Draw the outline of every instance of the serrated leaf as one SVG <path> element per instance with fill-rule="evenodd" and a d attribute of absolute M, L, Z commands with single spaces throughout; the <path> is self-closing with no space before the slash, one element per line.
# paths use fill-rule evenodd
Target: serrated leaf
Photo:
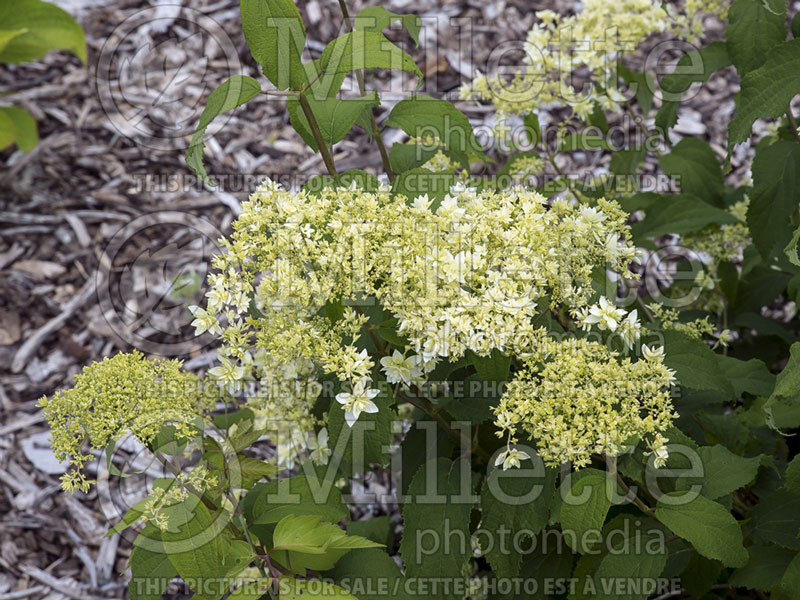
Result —
<path fill-rule="evenodd" d="M 786 0 L 734 0 L 727 13 L 728 23 L 725 33 L 727 51 L 740 77 L 761 66 L 768 58 L 772 49 L 786 39 Z"/>
<path fill-rule="evenodd" d="M 359 116 L 366 110 L 379 104 L 377 92 L 374 91 L 362 97 L 344 100 L 335 98 L 316 100 L 310 94 L 307 99 L 321 132 L 323 140 L 330 146 L 342 140 L 352 128 Z M 319 149 L 308 122 L 298 100 L 291 97 L 287 103 L 288 111 L 292 125 L 308 146 L 312 148 L 316 153 Z"/>
<path fill-rule="evenodd" d="M 476 155 L 483 159 L 485 154 L 476 137 L 469 119 L 450 102 L 421 95 L 417 95 L 400 102 L 393 108 L 386 121 L 387 125 L 401 129 L 411 137 L 436 136 L 442 142 L 444 150 Z"/>
<path fill-rule="evenodd" d="M 147 535 L 141 534 L 147 542 L 146 544 L 138 543 L 139 538 L 134 542 L 133 547 L 128 565 L 131 570 L 131 578 L 128 584 L 128 593 L 131 600 L 160 600 L 171 579 L 178 575 L 177 570 L 171 562 L 162 542 L 158 539 L 158 531 L 151 527 Z"/>
<path fill-rule="evenodd" d="M 565 540 L 575 550 L 583 554 L 594 552 L 594 547 L 586 538 L 587 532 L 601 530 L 611 504 L 610 495 L 607 489 L 607 474 L 596 469 L 588 468 L 571 474 L 562 484 L 560 491 L 561 502 L 559 516 L 562 530 L 565 534 Z"/>
<path fill-rule="evenodd" d="M 273 549 L 308 554 L 324 554 L 331 549 L 348 549 L 381 547 L 383 545 L 359 536 L 349 536 L 336 525 L 323 522 L 319 515 L 304 515 L 298 516 L 288 515 L 277 524 L 273 535 Z"/>
<path fill-rule="evenodd" d="M 677 179 L 682 191 L 686 194 L 690 194 L 712 205 L 720 206 L 723 192 L 723 176 L 720 164 L 709 144 L 699 138 L 685 138 L 672 148 L 670 153 L 659 157 L 659 162 L 664 172 Z"/>
<path fill-rule="evenodd" d="M 700 447 L 697 452 L 703 467 L 703 475 L 698 477 L 686 476 L 680 477 L 676 482 L 676 490 L 688 490 L 693 488 L 709 499 L 715 500 L 751 483 L 755 478 L 761 462 L 761 457 L 745 458 L 732 453 L 722 445 Z"/>
<path fill-rule="evenodd" d="M 5 33 L 1 38 L 5 43 L 4 47 L 0 47 L 0 63 L 18 63 L 36 60 L 52 50 L 67 50 L 73 53 L 85 64 L 87 59 L 85 36 L 81 27 L 69 13 L 52 3 L 38 0 L 14 0 L 0 3 L 0 23 Z"/>
<path fill-rule="evenodd" d="M 469 353 L 469 358 L 478 375 L 483 381 L 492 382 L 504 382 L 508 379 L 511 362 L 511 357 L 506 355 L 494 348 L 488 356 L 480 356 L 473 353 Z"/>
<path fill-rule="evenodd" d="M 759 545 L 748 548 L 749 559 L 747 564 L 733 573 L 730 580 L 731 584 L 737 587 L 743 587 L 768 592 L 779 582 L 796 553 L 773 545 Z"/>
<path fill-rule="evenodd" d="M 472 505 L 463 493 L 471 494 L 471 482 L 461 480 L 463 462 L 454 463 L 445 458 L 429 460 L 417 472 L 412 479 L 402 510 L 404 529 L 399 551 L 406 566 L 406 578 L 445 578 L 460 579 L 462 575 L 461 568 L 471 554 L 469 522 Z M 443 599 L 462 599 L 452 588 L 439 595 Z M 463 538 L 467 543 L 449 542 L 449 551 L 444 550 L 445 540 Z M 438 551 L 432 552 L 434 544 L 438 544 Z"/>
<path fill-rule="evenodd" d="M 370 6 L 361 10 L 354 20 L 354 28 L 360 30 L 381 32 L 394 22 L 399 21 L 412 38 L 417 46 L 419 46 L 419 33 L 421 28 L 422 20 L 420 16 L 412 14 L 400 14 L 391 12 L 381 6 Z"/>
<path fill-rule="evenodd" d="M 664 538 L 660 527 L 651 520 L 642 521 L 638 518 L 626 515 L 615 519 L 608 525 L 616 525 L 616 528 L 606 527 L 603 532 L 608 548 L 608 552 L 599 563 L 593 577 L 597 589 L 605 600 L 644 600 L 651 595 L 632 585 L 617 589 L 616 582 L 620 581 L 641 582 L 655 581 L 662 573 L 667 563 L 668 555 L 667 548 L 661 543 Z M 661 552 L 653 552 L 651 546 L 661 546 Z"/>
<path fill-rule="evenodd" d="M 762 257 L 766 259 L 782 249 L 791 235 L 790 217 L 800 202 L 800 145 L 787 141 L 778 141 L 770 145 L 758 148 L 752 163 L 753 189 L 749 195 L 750 203 L 746 217 L 748 226 L 755 245 Z"/>
<path fill-rule="evenodd" d="M 785 485 L 786 489 L 795 494 L 800 496 L 800 455 L 796 455 L 788 465 L 785 474 Z"/>
<path fill-rule="evenodd" d="M 800 39 L 794 39 L 774 47 L 759 68 L 749 72 L 742 78 L 740 91 L 736 96 L 737 113 L 728 126 L 728 147 L 729 153 L 736 144 L 746 141 L 750 136 L 752 126 L 757 118 L 777 118 L 785 112 L 792 98 L 800 92 Z"/>
<path fill-rule="evenodd" d="M 698 390 L 714 390 L 722 393 L 729 397 L 733 395 L 733 387 L 720 371 L 716 355 L 707 345 L 700 341 L 692 339 L 679 331 L 663 331 L 665 346 L 665 353 L 664 364 L 675 371 L 678 382 L 681 386 Z"/>
<path fill-rule="evenodd" d="M 746 530 L 751 538 L 764 544 L 776 544 L 792 550 L 799 550 L 798 533 L 800 531 L 800 511 L 798 511 L 799 502 L 797 496 L 784 489 L 777 489 L 763 499 L 752 509 Z"/>
<path fill-rule="evenodd" d="M 329 482 L 324 480 L 315 481 L 313 486 L 307 477 L 302 474 L 285 479 L 274 480 L 264 484 L 258 484 L 246 494 L 242 504 L 248 523 L 275 524 L 287 515 L 318 515 L 329 522 L 339 522 L 348 515 L 349 511 L 342 501 L 341 492 Z"/>
<path fill-rule="evenodd" d="M 737 397 L 746 392 L 756 396 L 769 396 L 774 388 L 776 378 L 767 368 L 763 361 L 756 359 L 752 359 L 748 361 L 743 361 L 729 356 L 717 355 L 717 360 L 721 371 L 731 384 Z"/>
<path fill-rule="evenodd" d="M 662 101 L 662 105 L 656 114 L 655 123 L 656 127 L 662 129 L 665 134 L 678 122 L 677 112 L 683 96 L 692 83 L 701 83 L 707 81 L 714 72 L 731 64 L 725 42 L 713 42 L 700 50 L 693 50 L 685 54 L 678 62 L 673 72 L 665 76 L 660 82 Z"/>
<path fill-rule="evenodd" d="M 256 80 L 247 76 L 235 75 L 224 82 L 210 94 L 186 154 L 186 162 L 193 170 L 197 176 L 207 184 L 213 185 L 203 164 L 204 136 L 206 129 L 214 118 L 223 113 L 242 105 L 257 95 L 261 91 L 260 86 Z"/>
<path fill-rule="evenodd" d="M 358 600 L 384 600 L 388 597 L 404 600 L 410 596 L 406 593 L 402 574 L 396 562 L 384 551 L 377 549 L 363 549 L 350 552 L 340 559 L 336 564 L 333 574 L 334 580 L 345 588 L 357 594 Z"/>
<path fill-rule="evenodd" d="M 495 467 L 484 484 L 481 495 L 481 529 L 488 532 L 489 538 L 495 541 L 499 538 L 502 529 L 510 530 L 512 537 L 521 531 L 535 535 L 547 525 L 554 493 L 556 471 L 549 468 L 540 473 L 533 473 L 534 469 L 506 471 Z M 522 558 L 520 553 L 503 551 L 499 544 L 493 543 L 486 556 L 494 572 L 500 577 L 515 577 L 519 575 Z"/>
<path fill-rule="evenodd" d="M 412 169 L 419 167 L 432 158 L 439 151 L 439 147 L 430 148 L 417 144 L 410 144 L 394 143 L 390 149 L 389 154 L 390 165 L 396 174 L 401 174 Z"/>
<path fill-rule="evenodd" d="M 645 209 L 646 217 L 632 226 L 631 230 L 635 239 L 654 238 L 670 233 L 678 234 L 693 233 L 712 223 L 719 224 L 728 224 L 737 222 L 735 216 L 725 210 L 713 206 L 694 196 L 673 194 L 662 196 Z"/>
<path fill-rule="evenodd" d="M 416 74 L 418 81 L 417 88 L 421 86 L 423 77 L 422 73 L 415 63 L 412 57 L 391 42 L 382 33 L 370 31 L 357 30 L 338 37 L 328 44 L 324 50 L 320 59 L 320 67 L 324 74 L 341 73 L 346 73 L 359 70 L 375 68 L 388 69 L 398 69 Z"/>
<path fill-rule="evenodd" d="M 240 6 L 243 32 L 252 56 L 261 66 L 264 74 L 280 91 L 289 88 L 297 90 L 307 83 L 306 72 L 301 60 L 301 56 L 304 48 L 306 30 L 298 10 L 293 0 L 240 0 Z"/>
<path fill-rule="evenodd" d="M 659 500 L 655 512 L 655 517 L 677 535 L 688 541 L 705 557 L 718 560 L 730 567 L 740 567 L 747 563 L 748 555 L 743 545 L 740 525 L 725 507 L 699 494 L 693 500 L 675 505 L 668 503 L 667 497 L 674 502 L 686 494 L 686 492 L 670 492 Z"/>

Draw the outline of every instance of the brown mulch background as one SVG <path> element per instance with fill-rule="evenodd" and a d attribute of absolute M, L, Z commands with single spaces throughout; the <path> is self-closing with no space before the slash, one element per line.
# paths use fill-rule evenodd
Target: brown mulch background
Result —
<path fill-rule="evenodd" d="M 0 92 L 4 99 L 29 109 L 38 122 L 40 143 L 27 155 L 14 149 L 0 153 L 0 598 L 121 598 L 126 594 L 124 568 L 131 549 L 128 538 L 102 537 L 126 497 L 137 499 L 136 491 L 111 486 L 102 460 L 96 475 L 101 484 L 88 494 L 61 494 L 57 478 L 63 470 L 47 448 L 47 428 L 36 405 L 39 398 L 70 384 L 73 375 L 92 361 L 130 349 L 185 359 L 188 369 L 203 370 L 215 354 L 207 338 L 194 339 L 186 306 L 201 302 L 208 259 L 216 250 L 216 237 L 228 232 L 241 202 L 265 175 L 297 188 L 312 174 L 323 172 L 321 160 L 307 149 L 289 125 L 282 100 L 259 98 L 223 120 L 225 128 L 207 143 L 205 159 L 208 172 L 221 177 L 217 190 L 198 185 L 182 157 L 208 92 L 236 72 L 259 77 L 240 31 L 238 1 L 187 0 L 182 8 L 153 1 L 62 0 L 58 3 L 77 17 L 85 29 L 90 53 L 87 66 L 66 52 L 53 52 L 35 63 L 0 67 Z M 417 50 L 400 32 L 391 32 L 392 39 L 403 40 L 432 83 L 422 91 L 437 96 L 454 93 L 476 68 L 482 69 L 491 48 L 508 39 L 523 40 L 534 19 L 533 11 L 556 3 L 519 0 L 394 0 L 382 4 L 394 12 L 416 12 L 432 23 L 430 39 Z M 728 69 L 712 79 L 682 110 L 677 133 L 705 136 L 723 158 L 726 128 L 738 84 Z M 308 49 L 314 58 L 339 32 L 340 14 L 336 0 L 299 1 L 308 29 Z M 381 160 L 360 130 L 335 148 L 339 170 L 358 168 L 377 171 Z M 384 91 L 381 121 L 411 83 L 383 73 L 370 76 L 369 83 Z M 458 104 L 478 126 L 492 117 L 488 109 Z M 591 160 L 578 152 L 570 169 L 590 168 Z M 121 449 L 120 459 L 129 459 L 138 449 L 131 443 Z M 371 2 L 350 2 L 352 14 Z M 721 36 L 718 23 L 711 28 L 710 38 Z M 733 165 L 742 165 L 744 149 Z"/>

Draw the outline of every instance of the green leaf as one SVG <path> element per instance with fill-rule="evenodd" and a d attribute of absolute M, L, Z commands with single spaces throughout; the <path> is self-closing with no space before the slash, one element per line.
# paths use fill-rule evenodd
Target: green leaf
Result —
<path fill-rule="evenodd" d="M 318 515 L 329 522 L 338 522 L 348 516 L 349 512 L 341 497 L 341 492 L 329 482 L 322 480 L 310 481 L 304 474 L 284 479 L 274 480 L 264 484 L 257 484 L 245 497 L 242 504 L 248 523 L 273 524 L 278 522 L 287 515 Z"/>
<path fill-rule="evenodd" d="M 192 168 L 196 175 L 209 185 L 213 185 L 210 180 L 203 164 L 204 136 L 206 129 L 213 119 L 219 115 L 242 105 L 257 95 L 260 91 L 260 86 L 256 80 L 247 76 L 235 75 L 224 82 L 210 94 L 206 105 L 201 115 L 199 124 L 193 136 L 186 155 L 186 162 Z"/>
<path fill-rule="evenodd" d="M 291 577 L 281 577 L 278 582 L 280 593 L 280 600 L 304 600 L 318 598 L 335 598 L 343 600 L 359 600 L 341 588 L 335 585 L 326 582 L 295 579 Z"/>
<path fill-rule="evenodd" d="M 800 553 L 798 553 L 788 566 L 780 582 L 781 588 L 787 591 L 796 592 L 800 587 Z"/>
<path fill-rule="evenodd" d="M 150 525 L 147 532 L 139 535 L 134 543 L 129 562 L 128 564 L 131 570 L 131 578 L 128 584 L 128 592 L 131 600 L 160 600 L 170 581 L 178 574 L 177 570 L 170 560 L 163 543 L 158 538 L 160 533 Z M 142 540 L 147 541 L 143 545 Z"/>
<path fill-rule="evenodd" d="M 564 481 L 560 489 L 561 502 L 559 516 L 562 530 L 565 534 L 565 540 L 575 550 L 583 554 L 594 552 L 594 546 L 599 543 L 598 539 L 587 538 L 588 533 L 601 530 L 611 504 L 611 497 L 607 488 L 607 474 L 596 469 L 589 468 L 570 474 Z"/>
<path fill-rule="evenodd" d="M 794 39 L 774 47 L 759 68 L 749 72 L 742 78 L 740 91 L 736 96 L 737 115 L 730 122 L 728 130 L 728 145 L 729 153 L 736 144 L 746 141 L 750 136 L 752 126 L 756 119 L 769 117 L 776 118 L 780 116 L 787 110 L 790 100 L 800 92 L 800 39 Z"/>
<path fill-rule="evenodd" d="M 788 465 L 785 474 L 785 485 L 786 489 L 795 494 L 800 496 L 800 455 L 796 455 Z"/>
<path fill-rule="evenodd" d="M 306 554 L 325 554 L 328 549 L 347 549 L 379 547 L 383 545 L 359 536 L 347 536 L 344 531 L 334 524 L 322 522 L 322 517 L 318 515 L 303 515 L 299 516 L 289 515 L 277 523 L 273 536 L 273 549 Z"/>
<path fill-rule="evenodd" d="M 27 28 L 12 30 L 0 29 L 0 55 L 12 39 L 17 36 L 25 33 L 28 31 Z"/>
<path fill-rule="evenodd" d="M 486 157 L 475 135 L 469 119 L 450 102 L 421 95 L 416 96 L 400 101 L 392 110 L 387 119 L 387 125 L 401 129 L 411 137 L 436 136 L 442 143 L 445 150 L 477 155 L 482 159 Z"/>
<path fill-rule="evenodd" d="M 505 355 L 497 349 L 493 349 L 489 356 L 482 356 L 472 353 L 469 354 L 470 361 L 475 368 L 480 379 L 489 382 L 504 382 L 508 380 L 511 361 L 511 357 Z"/>
<path fill-rule="evenodd" d="M 742 543 L 742 532 L 739 524 L 725 507 L 699 494 L 688 503 L 672 504 L 667 498 L 675 502 L 685 496 L 688 492 L 672 492 L 659 499 L 655 513 L 655 517 L 677 535 L 688 541 L 705 557 L 715 559 L 730 567 L 739 567 L 747 563 L 748 555 Z"/>
<path fill-rule="evenodd" d="M 800 258 L 798 255 L 798 246 L 800 243 L 800 227 L 795 229 L 795 230 L 791 240 L 789 242 L 784 249 L 784 252 L 792 264 L 796 266 L 800 266 Z"/>
<path fill-rule="evenodd" d="M 280 90 L 290 89 L 298 90 L 307 83 L 306 72 L 301 60 L 301 56 L 304 48 L 306 31 L 301 17 L 297 8 L 292 0 L 241 0 L 240 4 L 243 32 L 252 56 L 261 65 L 264 75 Z"/>
<path fill-rule="evenodd" d="M 0 38 L 5 44 L 0 43 L 0 63 L 18 63 L 36 60 L 52 50 L 67 50 L 73 53 L 85 64 L 87 59 L 85 36 L 81 26 L 65 11 L 52 3 L 38 0 L 14 0 L 0 3 L 0 22 L 3 32 Z"/>
<path fill-rule="evenodd" d="M 336 564 L 333 575 L 335 581 L 342 584 L 347 590 L 357 595 L 358 600 L 385 600 L 389 597 L 404 600 L 410 596 L 406 594 L 402 574 L 397 564 L 386 552 L 378 549 L 363 549 L 350 552 L 340 559 Z"/>
<path fill-rule="evenodd" d="M 644 219 L 634 224 L 631 229 L 634 238 L 638 240 L 645 238 L 655 238 L 669 233 L 682 234 L 695 232 L 712 223 L 725 224 L 738 222 L 736 217 L 729 212 L 711 205 L 694 196 L 674 194 L 662 196 L 655 202 L 645 209 L 646 215 Z"/>
<path fill-rule="evenodd" d="M 665 347 L 665 355 L 664 362 L 667 367 L 676 371 L 676 376 L 679 384 L 684 387 L 697 390 L 712 390 L 720 392 L 729 397 L 733 395 L 733 387 L 720 370 L 716 354 L 703 342 L 691 338 L 680 332 L 668 330 L 663 332 Z"/>
<path fill-rule="evenodd" d="M 792 550 L 798 550 L 798 533 L 800 529 L 800 512 L 798 508 L 799 503 L 796 495 L 784 489 L 778 489 L 764 498 L 752 509 L 746 530 L 752 539 L 763 544 L 776 544 Z"/>
<path fill-rule="evenodd" d="M 377 92 L 374 91 L 360 98 L 343 100 L 335 98 L 316 100 L 311 94 L 307 98 L 326 144 L 331 145 L 341 141 L 352 128 L 359 116 L 366 110 L 379 104 Z M 313 136 L 307 119 L 297 99 L 289 98 L 287 105 L 290 119 L 294 128 L 303 139 L 315 152 L 319 152 L 319 148 Z"/>
<path fill-rule="evenodd" d="M 515 577 L 519 575 L 522 558 L 521 553 L 504 551 L 497 542 L 504 529 L 511 531 L 511 537 L 522 531 L 534 536 L 547 525 L 554 493 L 556 470 L 543 468 L 540 458 L 535 463 L 539 466 L 538 470 L 529 468 L 507 471 L 497 468 L 492 470 L 483 487 L 481 495 L 481 529 L 485 531 L 493 543 L 487 551 L 486 556 L 494 572 L 500 577 Z"/>
<path fill-rule="evenodd" d="M 668 551 L 663 542 L 664 538 L 660 526 L 651 520 L 647 519 L 643 521 L 636 517 L 626 515 L 614 519 L 609 525 L 617 526 L 604 528 L 604 538 L 608 547 L 608 553 L 602 558 L 593 576 L 598 591 L 602 592 L 604 600 L 644 600 L 651 595 L 637 590 L 637 586 L 631 584 L 630 589 L 618 594 L 614 584 L 619 581 L 638 582 L 642 583 L 656 580 L 662 573 L 667 563 Z M 654 552 L 652 548 L 660 546 L 660 552 Z"/>
<path fill-rule="evenodd" d="M 537 113 L 530 113 L 523 116 L 523 123 L 526 129 L 528 139 L 532 146 L 536 146 L 541 138 L 541 133 L 539 120 Z"/>
<path fill-rule="evenodd" d="M 746 218 L 755 245 L 763 258 L 767 259 L 784 247 L 791 235 L 790 217 L 800 202 L 800 144 L 788 141 L 778 141 L 770 145 L 758 148 L 752 163 L 753 186 Z M 800 60 L 797 66 L 800 70 Z"/>
<path fill-rule="evenodd" d="M 461 461 L 455 463 L 445 458 L 431 459 L 419 469 L 412 479 L 402 510 L 404 529 L 400 549 L 400 554 L 406 566 L 406 578 L 447 578 L 453 580 L 462 578 L 462 567 L 471 553 L 470 541 L 471 482 L 460 479 L 463 470 L 469 478 L 469 467 Z M 442 593 L 439 598 L 462 598 L 451 588 L 448 593 Z M 449 539 L 448 552 L 444 546 Z"/>
<path fill-rule="evenodd" d="M 108 530 L 104 537 L 108 537 L 114 534 L 125 530 L 136 523 L 143 513 L 150 495 L 137 502 L 130 508 L 126 512 L 120 521 Z M 159 489 L 168 490 L 171 486 L 176 484 L 176 480 L 172 478 L 158 478 L 153 483 L 153 489 Z"/>
<path fill-rule="evenodd" d="M 730 580 L 731 584 L 736 587 L 745 587 L 749 589 L 754 589 L 766 592 L 770 591 L 781 579 L 795 555 L 792 551 L 772 545 L 761 545 L 748 548 L 749 560 L 745 566 L 734 572 Z"/>
<path fill-rule="evenodd" d="M 391 544 L 394 537 L 393 532 L 393 525 L 386 514 L 375 518 L 348 522 L 346 529 L 348 535 L 364 537 L 382 545 L 387 546 Z"/>
<path fill-rule="evenodd" d="M 394 22 L 399 21 L 413 39 L 417 46 L 419 46 L 419 33 L 421 28 L 422 20 L 418 15 L 410 14 L 399 14 L 391 12 L 381 6 L 371 6 L 361 10 L 354 21 L 354 28 L 358 30 L 381 32 Z"/>
<path fill-rule="evenodd" d="M 728 11 L 728 24 L 725 33 L 727 51 L 740 77 L 759 67 L 769 58 L 771 50 L 786 39 L 786 0 L 734 0 Z"/>
<path fill-rule="evenodd" d="M 401 174 L 405 172 L 419 167 L 435 156 L 439 149 L 438 147 L 429 148 L 419 144 L 410 144 L 394 143 L 390 149 L 389 154 L 390 165 L 396 174 Z"/>
<path fill-rule="evenodd" d="M 717 41 L 699 50 L 693 50 L 685 54 L 678 62 L 674 71 L 663 78 L 660 83 L 661 90 L 662 104 L 656 115 L 655 122 L 656 127 L 663 130 L 666 138 L 667 131 L 676 124 L 678 119 L 677 112 L 683 96 L 692 83 L 704 83 L 715 71 L 729 66 L 731 62 L 728 55 L 726 43 Z"/>
<path fill-rule="evenodd" d="M 185 580 L 202 578 L 204 582 L 202 589 L 194 589 L 196 600 L 216 600 L 226 592 L 230 583 L 227 577 L 235 575 L 249 563 L 252 557 L 252 550 L 249 544 L 241 540 L 233 539 L 231 532 L 226 527 L 230 519 L 226 512 L 212 513 L 195 495 L 189 495 L 184 501 L 165 510 L 168 514 L 169 530 L 161 532 L 161 537 L 170 560 L 181 577 Z M 217 588 L 205 584 L 218 582 Z"/>
<path fill-rule="evenodd" d="M 659 162 L 664 172 L 677 179 L 683 193 L 693 195 L 710 204 L 721 206 L 721 197 L 724 191 L 722 170 L 719 161 L 708 143 L 698 138 L 683 138 L 672 150 L 669 154 L 663 155 L 659 158 Z"/>
<path fill-rule="evenodd" d="M 639 72 L 631 70 L 620 63 L 618 67 L 619 76 L 632 87 L 635 87 L 635 93 L 638 105 L 641 109 L 644 116 L 647 117 L 652 107 L 655 87 L 655 82 L 651 74 L 644 72 Z"/>
<path fill-rule="evenodd" d="M 382 33 L 370 31 L 357 30 L 338 37 L 328 44 L 322 53 L 320 65 L 322 71 L 327 74 L 336 73 L 346 73 L 359 70 L 375 68 L 390 69 L 398 69 L 416 74 L 418 81 L 417 88 L 421 86 L 423 77 L 422 73 L 415 63 L 412 57 L 391 42 Z"/>
<path fill-rule="evenodd" d="M 32 116 L 24 109 L 17 107 L 0 107 L 0 151 L 15 142 L 20 149 L 26 152 L 32 149 L 38 142 L 38 135 L 36 122 Z"/>
<path fill-rule="evenodd" d="M 676 490 L 688 490 L 696 486 L 696 490 L 709 499 L 715 500 L 751 483 L 755 478 L 761 462 L 761 457 L 745 458 L 732 453 L 722 445 L 700 447 L 697 452 L 703 467 L 703 474 L 697 477 L 689 476 L 680 477 L 676 482 Z"/>
<path fill-rule="evenodd" d="M 718 364 L 721 371 L 731 384 L 737 397 L 746 392 L 756 396 L 769 396 L 773 391 L 775 384 L 775 377 L 767 368 L 763 361 L 756 359 L 752 359 L 748 361 L 742 361 L 729 356 L 717 355 Z"/>

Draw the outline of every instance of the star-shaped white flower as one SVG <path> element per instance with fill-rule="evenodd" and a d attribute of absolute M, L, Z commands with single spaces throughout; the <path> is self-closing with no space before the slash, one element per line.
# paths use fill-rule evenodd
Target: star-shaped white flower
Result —
<path fill-rule="evenodd" d="M 362 412 L 369 413 L 377 413 L 379 409 L 372 400 L 379 394 L 379 390 L 365 387 L 372 382 L 368 379 L 362 379 L 353 386 L 352 392 L 342 392 L 336 395 L 336 401 L 343 405 L 345 412 L 345 419 L 349 427 L 352 427 Z"/>
<path fill-rule="evenodd" d="M 645 359 L 649 361 L 657 361 L 663 359 L 664 355 L 664 351 L 663 347 L 650 347 L 646 344 L 642 344 L 642 352 Z"/>
<path fill-rule="evenodd" d="M 409 385 L 422 374 L 422 370 L 419 365 L 421 361 L 421 357 L 416 355 L 406 358 L 396 349 L 392 356 L 383 357 L 380 362 L 383 370 L 386 375 L 387 382 L 393 384 L 402 383 Z"/>
<path fill-rule="evenodd" d="M 503 470 L 505 471 L 512 467 L 519 468 L 522 460 L 530 459 L 530 456 L 526 452 L 515 449 L 508 448 L 507 450 L 499 455 L 495 462 L 495 466 L 498 466 L 502 464 Z"/>

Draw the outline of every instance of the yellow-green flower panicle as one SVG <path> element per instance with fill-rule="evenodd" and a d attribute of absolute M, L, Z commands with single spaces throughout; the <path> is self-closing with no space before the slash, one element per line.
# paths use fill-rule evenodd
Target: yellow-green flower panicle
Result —
<path fill-rule="evenodd" d="M 208 394 L 200 378 L 183 370 L 179 361 L 162 359 L 148 360 L 138 351 L 127 354 L 121 353 L 86 367 L 75 378 L 75 385 L 72 389 L 57 392 L 51 397 L 40 400 L 44 416 L 51 428 L 52 446 L 57 458 L 71 463 L 74 469 L 62 476 L 62 487 L 69 491 L 77 489 L 87 491 L 91 482 L 87 480 L 81 470 L 92 455 L 83 453 L 86 442 L 92 449 L 102 449 L 128 432 L 145 445 L 151 442 L 167 423 L 174 425 L 177 439 L 189 439 L 195 435 L 194 427 L 203 410 L 213 406 L 217 393 Z"/>
<path fill-rule="evenodd" d="M 663 434 L 677 416 L 670 400 L 670 390 L 675 374 L 662 363 L 662 354 L 648 351 L 648 357 L 634 362 L 629 358 L 622 358 L 602 344 L 575 338 L 558 341 L 543 337 L 539 347 L 526 359 L 524 367 L 509 384 L 506 392 L 494 411 L 500 436 L 508 437 L 509 449 L 523 433 L 535 441 L 539 453 L 547 464 L 554 466 L 570 461 L 576 469 L 588 465 L 593 454 L 616 456 L 632 440 L 644 439 L 655 455 L 658 467 L 666 458 Z"/>

